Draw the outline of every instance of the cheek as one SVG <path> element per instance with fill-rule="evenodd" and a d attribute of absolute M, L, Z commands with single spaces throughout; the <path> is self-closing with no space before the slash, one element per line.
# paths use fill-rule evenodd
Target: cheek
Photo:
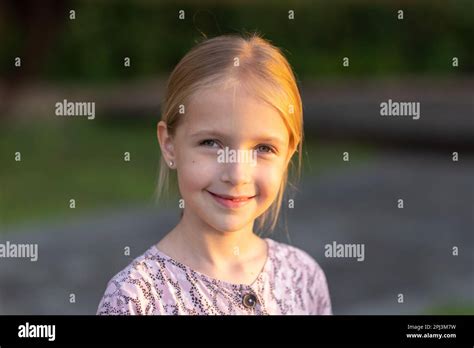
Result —
<path fill-rule="evenodd" d="M 282 180 L 284 172 L 282 166 L 278 165 L 268 165 L 266 166 L 260 166 L 257 173 L 256 178 L 256 184 L 260 190 L 261 198 L 267 200 L 265 199 L 273 200 L 276 196 Z"/>
<path fill-rule="evenodd" d="M 214 159 L 207 156 L 201 156 L 198 154 L 192 154 L 194 155 L 182 156 L 180 159 L 180 167 L 178 173 L 178 181 L 181 192 L 193 192 L 197 190 L 201 190 L 209 185 L 216 176 L 217 162 L 215 158 Z"/>

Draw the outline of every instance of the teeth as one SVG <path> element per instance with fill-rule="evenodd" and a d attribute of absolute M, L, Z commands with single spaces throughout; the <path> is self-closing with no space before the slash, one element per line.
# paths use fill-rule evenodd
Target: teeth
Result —
<path fill-rule="evenodd" d="M 230 200 L 234 202 L 238 202 L 247 200 L 247 198 L 239 199 L 229 199 L 225 198 L 228 200 Z"/>
<path fill-rule="evenodd" d="M 234 202 L 241 202 L 249 200 L 249 199 L 253 197 L 238 198 L 236 199 L 223 197 L 215 194 L 211 193 L 212 194 L 222 199 L 223 199 Z"/>

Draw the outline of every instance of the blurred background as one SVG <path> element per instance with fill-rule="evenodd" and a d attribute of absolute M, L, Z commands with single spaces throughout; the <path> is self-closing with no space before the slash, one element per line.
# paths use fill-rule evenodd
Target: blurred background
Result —
<path fill-rule="evenodd" d="M 183 55 L 203 36 L 258 31 L 283 50 L 296 72 L 304 103 L 305 136 L 302 177 L 295 195 L 295 207 L 290 210 L 284 202 L 281 223 L 272 238 L 300 247 L 312 255 L 326 272 L 335 314 L 474 314 L 474 1 L 275 1 L 270 4 L 263 1 L 26 1 L 4 0 L 0 4 L 0 243 L 38 243 L 38 261 L 0 257 L 0 314 L 94 314 L 109 279 L 166 234 L 179 220 L 178 194 L 156 204 L 154 194 L 160 153 L 155 134 L 166 78 Z M 95 119 L 55 116 L 55 104 L 64 100 L 96 102 Z M 380 103 L 388 100 L 421 102 L 421 118 L 380 116 Z M 365 244 L 365 260 L 325 257 L 325 245 L 335 242 Z M 294 11 L 294 19 L 289 19 L 289 11 Z"/>

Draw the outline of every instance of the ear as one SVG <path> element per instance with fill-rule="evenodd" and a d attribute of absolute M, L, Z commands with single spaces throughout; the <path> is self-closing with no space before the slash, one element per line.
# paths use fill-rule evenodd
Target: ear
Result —
<path fill-rule="evenodd" d="M 169 133 L 167 125 L 164 121 L 160 121 L 157 125 L 157 135 L 163 158 L 165 159 L 168 164 L 171 160 L 172 161 L 176 162 L 175 153 L 174 140 L 171 134 Z"/>

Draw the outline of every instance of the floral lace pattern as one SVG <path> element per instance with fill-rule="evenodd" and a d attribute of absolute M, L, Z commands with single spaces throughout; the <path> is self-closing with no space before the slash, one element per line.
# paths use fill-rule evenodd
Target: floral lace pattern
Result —
<path fill-rule="evenodd" d="M 218 315 L 312 314 L 332 314 L 331 303 L 325 274 L 317 263 L 310 255 L 298 248 L 266 238 L 268 249 L 268 257 L 261 272 L 252 284 L 235 284 L 212 278 L 196 271 L 161 252 L 156 246 L 152 246 L 109 281 L 97 311 L 98 315 Z"/>

